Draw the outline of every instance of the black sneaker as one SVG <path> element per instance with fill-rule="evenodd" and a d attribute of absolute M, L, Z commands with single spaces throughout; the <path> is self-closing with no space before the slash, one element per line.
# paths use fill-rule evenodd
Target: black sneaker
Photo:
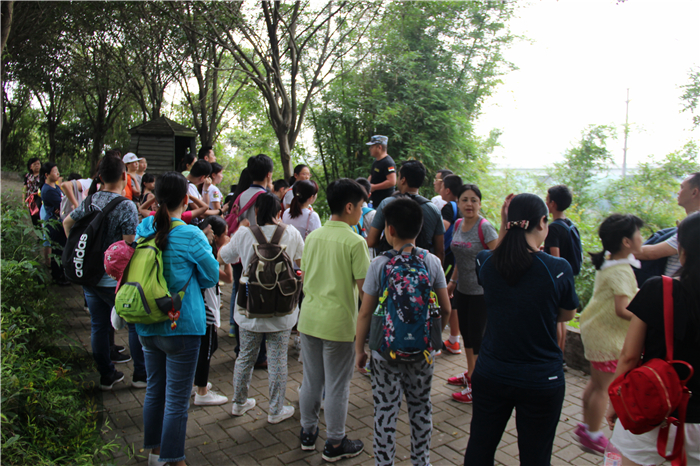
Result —
<path fill-rule="evenodd" d="M 132 387 L 141 389 L 142 388 L 146 388 L 147 386 L 147 375 L 145 374 L 142 375 L 134 374 L 132 378 L 132 384 L 131 382 Z"/>
<path fill-rule="evenodd" d="M 111 363 L 116 364 L 125 363 L 131 361 L 132 358 L 127 354 L 123 354 L 113 349 L 110 353 Z"/>
<path fill-rule="evenodd" d="M 119 371 L 114 371 L 111 375 L 105 376 L 101 376 L 100 381 L 100 390 L 107 391 L 112 389 L 115 383 L 120 382 L 124 379 L 124 374 Z"/>
<path fill-rule="evenodd" d="M 317 449 L 315 444 L 319 433 L 319 428 L 317 427 L 314 434 L 309 434 L 305 433 L 303 427 L 301 430 L 300 437 L 301 445 L 301 449 L 305 451 L 311 451 Z"/>
<path fill-rule="evenodd" d="M 345 436 L 338 447 L 333 447 L 327 440 L 321 457 L 326 461 L 331 462 L 335 462 L 342 459 L 354 457 L 360 454 L 364 448 L 363 442 L 359 440 L 350 440 Z"/>
<path fill-rule="evenodd" d="M 118 353 L 122 353 L 125 351 L 125 347 L 120 345 L 113 345 L 111 348 L 112 351 L 117 351 Z"/>

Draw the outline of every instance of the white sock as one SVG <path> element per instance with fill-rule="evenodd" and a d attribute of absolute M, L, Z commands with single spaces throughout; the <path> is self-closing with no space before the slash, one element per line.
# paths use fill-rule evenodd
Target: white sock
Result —
<path fill-rule="evenodd" d="M 454 336 L 450 335 L 448 340 L 451 344 L 458 343 L 459 343 L 460 339 L 459 334 L 458 336 Z"/>
<path fill-rule="evenodd" d="M 592 432 L 588 431 L 588 433 L 590 437 L 593 441 L 597 441 L 603 434 L 603 432 L 599 430 L 600 431 Z"/>

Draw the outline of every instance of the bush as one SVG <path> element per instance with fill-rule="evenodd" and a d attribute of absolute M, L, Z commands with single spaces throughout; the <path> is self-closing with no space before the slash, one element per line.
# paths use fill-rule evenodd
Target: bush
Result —
<path fill-rule="evenodd" d="M 99 432 L 103 424 L 97 405 L 100 393 L 95 391 L 97 384 L 92 358 L 86 353 L 81 354 L 49 347 L 62 336 L 61 317 L 48 302 L 48 274 L 38 260 L 41 250 L 39 237 L 42 233 L 31 226 L 26 209 L 3 202 L 2 208 L 2 253 L 1 266 L 2 316 L 0 320 L 0 330 L 2 362 L 1 410 L 2 463 L 8 465 L 93 464 L 95 460 L 115 450 L 117 446 L 112 442 L 105 444 Z"/>

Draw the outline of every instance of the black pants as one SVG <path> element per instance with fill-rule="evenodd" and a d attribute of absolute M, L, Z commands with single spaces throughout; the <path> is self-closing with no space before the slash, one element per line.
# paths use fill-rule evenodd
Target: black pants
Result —
<path fill-rule="evenodd" d="M 66 243 L 66 238 L 64 229 L 60 227 L 54 227 L 52 226 L 47 228 L 50 239 L 52 243 L 51 268 L 51 274 L 54 281 L 66 280 L 63 264 L 61 265 L 56 261 L 56 257 L 60 258 Z"/>
<path fill-rule="evenodd" d="M 478 356 L 485 330 L 487 319 L 487 314 L 484 297 L 483 295 L 467 295 L 455 290 L 454 295 L 454 305 L 457 310 L 459 325 L 459 329 L 463 339 L 464 347 L 473 349 L 474 354 Z"/>
<path fill-rule="evenodd" d="M 565 385 L 548 390 L 528 389 L 499 383 L 481 376 L 477 369 L 472 378 L 473 402 L 473 412 L 470 430 L 471 434 L 466 451 L 464 465 L 475 466 L 487 465 L 493 466 L 495 453 L 514 407 L 516 411 L 516 423 L 520 462 L 521 466 L 547 466 L 551 464 L 552 446 L 560 416 L 565 392 Z"/>
<path fill-rule="evenodd" d="M 217 328 L 215 324 L 206 325 L 207 327 L 205 335 L 201 337 L 201 344 L 195 373 L 194 384 L 198 387 L 207 387 L 209 372 L 211 358 L 213 354 L 218 348 L 218 341 Z"/>

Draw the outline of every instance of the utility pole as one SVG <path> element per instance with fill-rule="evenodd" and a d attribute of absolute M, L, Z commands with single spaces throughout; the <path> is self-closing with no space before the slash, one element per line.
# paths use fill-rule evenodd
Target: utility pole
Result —
<path fill-rule="evenodd" d="M 622 175 L 623 181 L 626 177 L 626 168 L 627 162 L 626 164 L 627 154 L 627 144 L 629 129 L 628 121 L 629 101 L 630 103 L 629 96 L 629 88 L 627 88 L 626 112 L 626 116 L 624 130 L 624 137 L 623 158 L 622 171 Z"/>

